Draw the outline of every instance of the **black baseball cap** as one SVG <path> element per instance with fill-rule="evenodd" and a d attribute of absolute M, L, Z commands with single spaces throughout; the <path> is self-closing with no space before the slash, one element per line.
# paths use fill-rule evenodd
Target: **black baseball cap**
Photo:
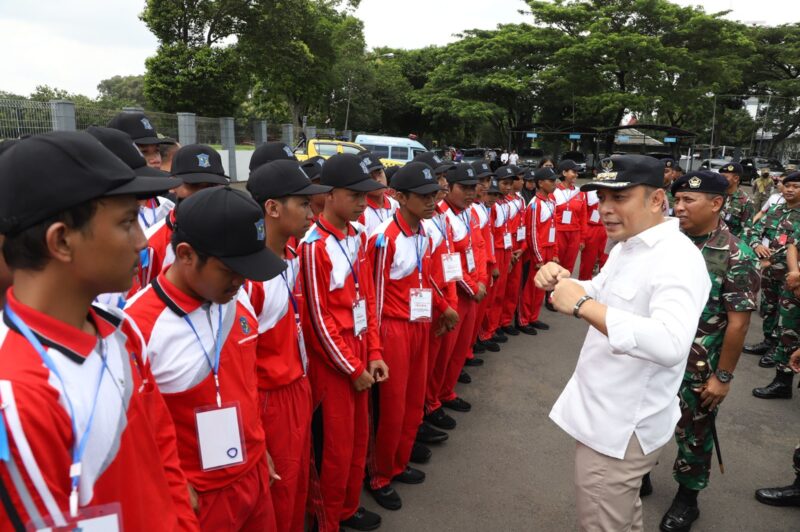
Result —
<path fill-rule="evenodd" d="M 511 166 L 507 164 L 506 166 L 502 166 L 498 168 L 495 172 L 496 178 L 497 176 L 498 181 L 510 179 L 514 179 L 517 175 L 516 171 L 516 167 Z"/>
<path fill-rule="evenodd" d="M 476 173 L 476 177 L 479 179 L 483 179 L 487 177 L 494 176 L 495 174 L 491 169 L 488 163 L 481 161 L 474 161 L 476 162 L 470 163 L 473 169 Z"/>
<path fill-rule="evenodd" d="M 663 187 L 664 173 L 664 163 L 658 159 L 643 155 L 614 155 L 601 161 L 601 170 L 592 181 L 581 186 L 581 191 L 587 191 L 596 190 L 600 188 L 623 189 L 639 185 L 645 185 L 657 188 Z"/>
<path fill-rule="evenodd" d="M 9 234 L 18 233 L 63 211 L 97 198 L 126 195 L 133 195 L 140 199 L 154 197 L 175 187 L 175 182 L 161 177 L 139 177 L 131 168 L 87 132 L 62 132 L 35 135 L 19 141 L 0 153 L 0 233 Z"/>
<path fill-rule="evenodd" d="M 800 171 L 796 171 L 789 174 L 782 179 L 783 184 L 784 183 L 793 182 L 800 182 Z M 2 172 L 0 172 L 1 176 Z"/>
<path fill-rule="evenodd" d="M 536 181 L 547 180 L 551 180 L 555 181 L 557 179 L 557 175 L 553 169 L 549 167 L 541 167 L 536 170 L 533 175 L 533 179 Z"/>
<path fill-rule="evenodd" d="M 148 117 L 143 112 L 121 112 L 109 121 L 107 127 L 119 130 L 128 134 L 136 144 L 145 145 L 152 145 L 164 143 L 164 139 L 160 138 L 155 128 Z"/>
<path fill-rule="evenodd" d="M 359 192 L 369 192 L 387 188 L 387 187 L 371 178 L 369 168 L 359 155 L 343 153 L 339 153 L 332 156 L 327 160 L 322 170 L 320 183 L 335 188 L 343 188 Z"/>
<path fill-rule="evenodd" d="M 399 169 L 393 176 L 391 184 L 393 189 L 404 192 L 410 192 L 423 195 L 441 191 L 445 189 L 439 185 L 431 167 L 425 163 L 412 161 Z"/>
<path fill-rule="evenodd" d="M 412 162 L 421 162 L 426 164 L 432 168 L 435 174 L 442 174 L 456 167 L 456 163 L 444 161 L 434 153 L 429 151 L 424 151 L 415 156 Z"/>
<path fill-rule="evenodd" d="M 190 184 L 207 183 L 224 185 L 229 183 L 229 179 L 225 174 L 220 154 L 208 145 L 198 144 L 191 144 L 179 148 L 173 156 L 172 165 L 172 175 L 181 178 L 184 183 Z"/>
<path fill-rule="evenodd" d="M 385 167 L 378 156 L 369 151 L 365 151 L 358 154 L 361 158 L 367 165 L 368 170 L 370 173 L 377 170 L 385 169 Z"/>
<path fill-rule="evenodd" d="M 726 191 L 728 187 L 728 180 L 716 172 L 705 170 L 691 171 L 681 176 L 675 180 L 671 187 L 671 191 L 674 196 L 678 192 L 700 192 L 721 195 L 726 195 Z"/>
<path fill-rule="evenodd" d="M 266 232 L 263 212 L 260 206 L 243 192 L 225 186 L 204 189 L 180 202 L 176 208 L 175 234 L 182 240 L 187 242 L 197 251 L 217 258 L 235 272 L 251 280 L 261 282 L 274 278 L 287 268 L 286 263 L 266 247 Z"/>
<path fill-rule="evenodd" d="M 393 177 L 397 172 L 400 168 L 400 166 L 394 165 L 393 166 L 389 166 L 385 171 L 386 178 L 390 188 L 394 188 L 392 186 L 392 181 Z"/>
<path fill-rule="evenodd" d="M 447 172 L 446 177 L 448 183 L 456 183 L 467 186 L 479 184 L 479 180 L 475 171 L 467 162 L 458 164 Z"/>
<path fill-rule="evenodd" d="M 497 179 L 494 176 L 490 181 L 489 187 L 486 193 L 488 194 L 503 195 L 499 188 Z"/>
<path fill-rule="evenodd" d="M 297 161 L 285 160 L 278 160 L 259 166 L 250 175 L 246 187 L 255 201 L 262 203 L 267 200 L 281 198 L 287 196 L 306 196 L 326 193 L 330 191 L 332 187 L 312 183 Z"/>
<path fill-rule="evenodd" d="M 568 159 L 564 159 L 559 162 L 557 169 L 557 171 L 560 175 L 562 171 L 572 170 L 577 170 L 578 166 L 574 160 Z M 663 178 L 663 170 L 662 172 L 662 180 Z"/>
<path fill-rule="evenodd" d="M 534 180 L 533 171 L 528 167 L 524 168 L 523 180 L 528 181 L 532 181 Z"/>
<path fill-rule="evenodd" d="M 112 128 L 95 126 L 91 126 L 85 131 L 102 143 L 105 147 L 133 169 L 137 176 L 150 177 L 169 177 L 169 173 L 148 166 L 146 161 L 128 134 L 120 130 Z M 172 183 L 173 188 L 180 185 L 180 181 L 177 180 Z"/>
<path fill-rule="evenodd" d="M 743 168 L 741 164 L 737 162 L 732 162 L 724 165 L 719 169 L 719 173 L 732 173 L 741 176 L 743 172 Z"/>
<path fill-rule="evenodd" d="M 298 160 L 290 147 L 286 143 L 275 141 L 265 143 L 256 148 L 254 151 L 249 164 L 249 169 L 251 172 L 258 167 L 269 162 L 277 160 Z"/>
<path fill-rule="evenodd" d="M 312 182 L 319 181 L 322 169 L 326 161 L 324 157 L 319 156 L 315 156 L 308 159 L 301 164 L 302 169 L 306 173 L 308 177 Z"/>

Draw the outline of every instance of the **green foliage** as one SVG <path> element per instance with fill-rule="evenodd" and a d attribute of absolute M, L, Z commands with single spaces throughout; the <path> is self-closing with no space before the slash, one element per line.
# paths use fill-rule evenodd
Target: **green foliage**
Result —
<path fill-rule="evenodd" d="M 101 100 L 107 101 L 118 107 L 131 106 L 145 107 L 147 103 L 144 94 L 144 75 L 132 76 L 122 76 L 118 75 L 101 81 L 97 87 Z"/>

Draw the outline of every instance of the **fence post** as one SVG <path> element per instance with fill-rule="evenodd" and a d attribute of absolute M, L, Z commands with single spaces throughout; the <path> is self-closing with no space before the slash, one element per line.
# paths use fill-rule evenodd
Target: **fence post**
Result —
<path fill-rule="evenodd" d="M 254 131 L 254 143 L 256 147 L 267 142 L 267 120 L 255 120 L 253 125 Z"/>
<path fill-rule="evenodd" d="M 290 147 L 294 146 L 294 124 L 282 124 L 282 141 Z"/>
<path fill-rule="evenodd" d="M 65 100 L 50 100 L 51 110 L 52 129 L 55 131 L 76 131 L 76 121 L 75 106 L 73 102 Z"/>
<path fill-rule="evenodd" d="M 234 117 L 220 117 L 221 141 L 223 150 L 228 150 L 228 174 L 232 181 L 237 181 L 236 166 L 236 151 L 235 138 Z"/>
<path fill-rule="evenodd" d="M 197 136 L 196 113 L 177 112 L 178 126 L 178 140 L 182 146 L 183 145 L 193 144 L 197 143 Z"/>
<path fill-rule="evenodd" d="M 344 130 L 342 133 L 342 137 L 346 138 L 346 140 L 352 142 L 353 140 L 352 130 Z"/>
<path fill-rule="evenodd" d="M 308 140 L 315 138 L 317 135 L 317 127 L 315 126 L 307 126 L 306 129 L 306 136 Z"/>

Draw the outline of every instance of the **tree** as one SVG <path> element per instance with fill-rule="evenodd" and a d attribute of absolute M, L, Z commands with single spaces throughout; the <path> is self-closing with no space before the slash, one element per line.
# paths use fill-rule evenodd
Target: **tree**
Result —
<path fill-rule="evenodd" d="M 103 80 L 98 84 L 97 89 L 100 95 L 100 99 L 115 103 L 118 107 L 131 106 L 146 107 L 146 102 L 144 91 L 144 75 L 139 75 L 135 76 L 131 75 L 127 76 L 122 76 L 118 75 L 111 78 Z"/>
<path fill-rule="evenodd" d="M 209 46 L 219 43 L 228 37 L 239 32 L 249 8 L 247 0 L 147 0 L 140 18 L 163 44 L 172 44 L 181 43 L 191 46 Z"/>

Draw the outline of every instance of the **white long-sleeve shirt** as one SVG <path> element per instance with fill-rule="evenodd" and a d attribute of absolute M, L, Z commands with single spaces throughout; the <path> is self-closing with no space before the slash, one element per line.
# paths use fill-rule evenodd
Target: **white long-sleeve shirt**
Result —
<path fill-rule="evenodd" d="M 631 435 L 635 433 L 645 454 L 657 450 L 669 441 L 680 416 L 677 394 L 700 317 L 710 291 L 710 283 L 702 254 L 692 242 L 680 232 L 677 218 L 668 218 L 662 223 L 616 245 L 598 276 L 581 284 L 594 299 L 608 306 L 606 317 L 607 337 L 593 327 L 589 329 L 574 373 L 550 413 L 550 418 L 578 441 L 600 453 L 619 459 L 623 458 Z"/>

